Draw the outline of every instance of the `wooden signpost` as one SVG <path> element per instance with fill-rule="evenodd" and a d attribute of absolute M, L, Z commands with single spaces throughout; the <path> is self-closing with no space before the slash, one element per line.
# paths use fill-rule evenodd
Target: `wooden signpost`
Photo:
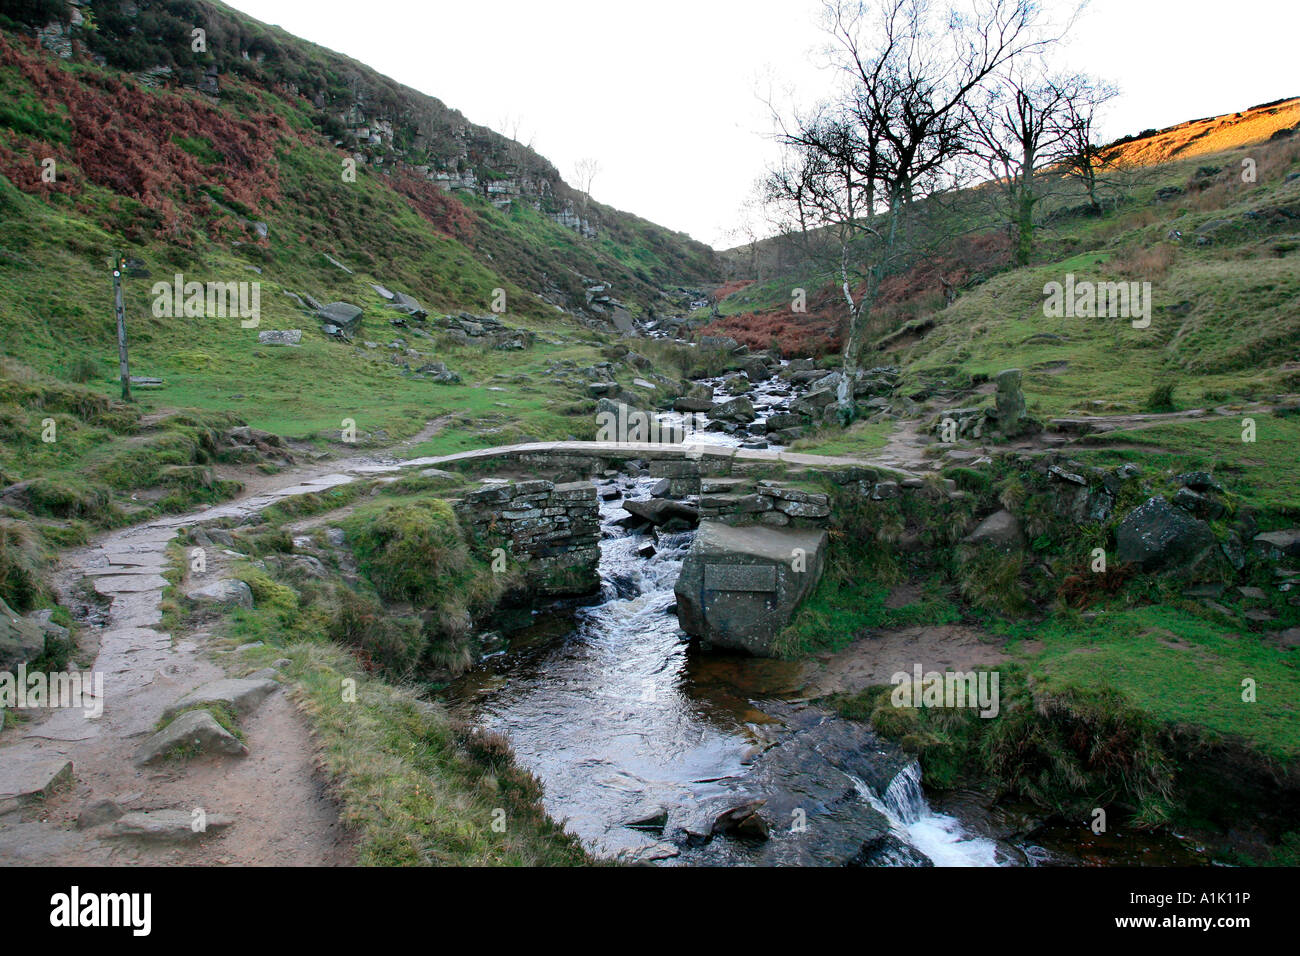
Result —
<path fill-rule="evenodd" d="M 115 254 L 113 262 L 113 272 L 114 300 L 116 316 L 116 326 L 119 356 L 119 364 L 123 401 L 131 401 L 129 364 L 122 287 L 122 276 L 126 266 L 126 258 L 120 252 Z"/>

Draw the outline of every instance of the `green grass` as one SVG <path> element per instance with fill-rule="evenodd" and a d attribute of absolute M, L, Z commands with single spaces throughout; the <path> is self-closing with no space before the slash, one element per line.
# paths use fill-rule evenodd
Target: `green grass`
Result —
<path fill-rule="evenodd" d="M 1176 759 L 1168 735 L 1153 717 L 1134 707 L 1123 694 L 1098 682 L 1044 688 L 1022 669 L 1004 666 L 998 670 L 998 716 L 984 719 L 975 709 L 896 706 L 891 689 L 870 688 L 858 694 L 831 699 L 841 714 L 852 719 L 869 719 L 877 731 L 919 755 L 927 785 L 942 789 L 975 786 L 1028 799 L 1043 809 L 1079 820 L 1089 819 L 1093 807 L 1119 805 L 1139 828 L 1167 823 L 1180 807 L 1175 786 Z"/>
<path fill-rule="evenodd" d="M 231 611 L 218 626 L 232 647 L 260 641 L 264 646 L 241 653 L 240 664 L 253 669 L 287 658 L 283 671 L 312 729 L 324 775 L 341 808 L 341 818 L 357 834 L 359 863 L 380 866 L 439 865 L 578 865 L 590 862 L 578 842 L 545 814 L 539 781 L 517 765 L 505 739 L 459 724 L 438 704 L 420 698 L 414 685 L 385 674 L 381 642 L 409 622 L 408 638 L 421 639 L 420 621 L 337 582 L 285 581 L 246 563 L 235 571 L 254 591 L 255 608 Z M 344 520 L 364 565 L 382 581 L 408 597 L 415 591 L 435 604 L 459 598 L 448 583 L 466 573 L 464 553 L 446 554 L 442 576 L 421 565 L 402 573 L 392 559 L 427 557 L 440 544 L 455 550 L 457 541 L 446 505 L 415 496 L 393 503 L 369 503 Z M 284 509 L 255 531 L 267 545 L 278 539 L 276 522 L 315 510 L 319 502 L 308 500 Z M 391 557 L 381 553 L 383 542 L 395 544 L 385 530 L 401 529 Z M 186 627 L 184 617 L 168 623 Z M 410 548 L 425 544 L 419 557 Z"/>
<path fill-rule="evenodd" d="M 0 364 L 0 475 L 5 483 L 31 481 L 25 496 L 33 516 L 109 526 L 155 514 L 175 513 L 200 503 L 220 501 L 239 491 L 240 483 L 217 478 L 210 466 L 224 458 L 219 435 L 240 422 L 236 417 L 221 412 L 168 414 L 143 425 L 139 408 L 116 403 L 90 388 L 57 382 L 35 374 L 13 363 Z M 133 493 L 143 489 L 156 490 L 148 499 L 136 500 Z"/>
<path fill-rule="evenodd" d="M 896 609 L 886 607 L 891 588 L 876 582 L 853 582 L 826 575 L 800 609 L 796 618 L 778 637 L 776 648 L 782 657 L 797 658 L 824 651 L 838 651 L 873 630 L 898 627 L 951 624 L 960 620 L 960 613 L 945 587 L 932 584 L 918 601 Z"/>
<path fill-rule="evenodd" d="M 821 429 L 811 436 L 800 439 L 791 446 L 791 451 L 833 457 L 869 457 L 886 446 L 896 426 L 892 421 L 858 422 L 846 429 L 831 427 Z"/>
<path fill-rule="evenodd" d="M 549 819 L 540 804 L 541 788 L 536 779 L 516 765 L 505 743 L 454 724 L 439 706 L 423 702 L 406 692 L 365 675 L 350 656 L 327 644 L 291 644 L 278 651 L 293 661 L 288 669 L 319 743 L 322 768 L 342 806 L 342 819 L 359 834 L 358 861 L 364 865 L 387 866 L 544 866 L 577 865 L 589 862 L 577 841 Z M 355 701 L 349 701 L 341 691 L 345 681 L 355 681 Z"/>
<path fill-rule="evenodd" d="M 1107 607 L 1091 622 L 1068 616 L 1055 616 L 1039 624 L 991 620 L 990 629 L 1011 639 L 1008 650 L 1025 655 L 1027 667 L 1048 686 L 1106 684 L 1122 692 L 1139 709 L 1166 722 L 1192 724 L 1222 735 L 1235 735 L 1250 741 L 1264 752 L 1293 761 L 1300 753 L 1300 673 L 1292 656 L 1262 640 L 1261 636 L 1198 607 L 1148 605 L 1137 607 Z M 1242 702 L 1242 680 L 1252 678 L 1257 685 L 1257 703 Z M 1041 650 L 1026 650 L 1025 641 L 1041 642 Z"/>
<path fill-rule="evenodd" d="M 1300 515 L 1300 473 L 1296 469 L 1297 451 L 1300 446 L 1300 418 L 1244 410 L 1238 415 L 1157 424 L 1143 428 L 1109 433 L 1091 440 L 1087 446 L 1072 450 L 1078 458 L 1096 464 L 1112 464 L 1129 461 L 1168 475 L 1204 469 L 1213 472 L 1241 503 L 1257 512 L 1264 522 L 1282 522 Z M 1255 442 L 1243 442 L 1243 418 L 1255 420 Z M 1131 446 L 1109 450 L 1110 445 Z"/>

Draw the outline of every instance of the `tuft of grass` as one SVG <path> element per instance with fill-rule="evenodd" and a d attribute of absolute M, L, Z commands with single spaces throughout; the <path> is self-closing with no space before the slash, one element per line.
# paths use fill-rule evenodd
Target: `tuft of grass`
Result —
<path fill-rule="evenodd" d="M 1178 410 L 1174 400 L 1175 384 L 1171 382 L 1165 382 L 1155 386 L 1147 397 L 1144 407 L 1146 411 L 1154 413 L 1165 413 Z"/>

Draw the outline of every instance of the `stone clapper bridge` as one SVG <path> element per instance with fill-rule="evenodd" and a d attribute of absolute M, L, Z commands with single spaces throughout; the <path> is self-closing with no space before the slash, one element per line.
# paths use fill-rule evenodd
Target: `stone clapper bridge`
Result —
<path fill-rule="evenodd" d="M 514 462 L 533 475 L 551 474 L 561 481 L 581 481 L 626 461 L 648 461 L 652 475 L 670 477 L 674 494 L 697 492 L 712 479 L 724 487 L 733 465 L 740 462 L 824 469 L 853 481 L 885 479 L 879 486 L 919 486 L 916 477 L 863 460 L 693 443 L 658 444 L 572 441 L 518 444 L 401 461 L 357 458 L 286 472 L 284 485 L 222 504 L 110 532 L 88 546 L 71 550 L 61 558 L 61 573 L 70 584 L 87 578 L 110 603 L 98 632 L 99 650 L 91 672 L 104 674 L 103 716 L 88 720 L 80 709 L 59 709 L 0 749 L 0 822 L 9 813 L 73 784 L 102 798 L 122 779 L 123 765 L 147 762 L 159 743 L 149 736 L 162 718 L 190 702 L 209 698 L 252 711 L 277 687 L 274 674 L 261 672 L 244 681 L 230 681 L 195 641 L 177 641 L 160 629 L 168 545 L 181 530 L 225 518 L 246 518 L 290 497 L 320 492 L 360 479 L 411 470 L 494 460 Z M 812 527 L 736 526 L 705 519 L 678 582 L 679 617 L 687 632 L 709 637 L 718 644 L 769 654 L 768 642 L 816 582 L 824 562 L 826 531 Z M 117 807 L 110 835 L 166 839 L 165 829 L 187 843 L 192 835 L 188 813 L 164 810 L 123 813 Z M 787 491 L 786 510 L 800 513 L 807 492 Z M 34 835 L 13 833 L 13 841 L 0 838 L 0 857 Z M 211 830 L 231 825 L 229 817 L 210 816 Z M 213 748 L 232 754 L 247 748 Z M 74 835 L 61 830 L 63 846 Z M 774 488 L 759 488 L 760 493 L 779 494 Z M 221 727 L 206 728 L 221 737 Z"/>

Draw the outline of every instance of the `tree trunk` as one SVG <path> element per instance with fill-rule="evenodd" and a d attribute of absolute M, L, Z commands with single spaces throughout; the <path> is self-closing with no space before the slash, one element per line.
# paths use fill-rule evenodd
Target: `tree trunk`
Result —
<path fill-rule="evenodd" d="M 1028 192 L 1027 187 L 1022 189 L 1016 212 L 1016 226 L 1017 238 L 1015 258 L 1017 266 L 1027 266 L 1032 256 L 1034 237 L 1033 211 L 1034 203 L 1033 196 Z"/>

